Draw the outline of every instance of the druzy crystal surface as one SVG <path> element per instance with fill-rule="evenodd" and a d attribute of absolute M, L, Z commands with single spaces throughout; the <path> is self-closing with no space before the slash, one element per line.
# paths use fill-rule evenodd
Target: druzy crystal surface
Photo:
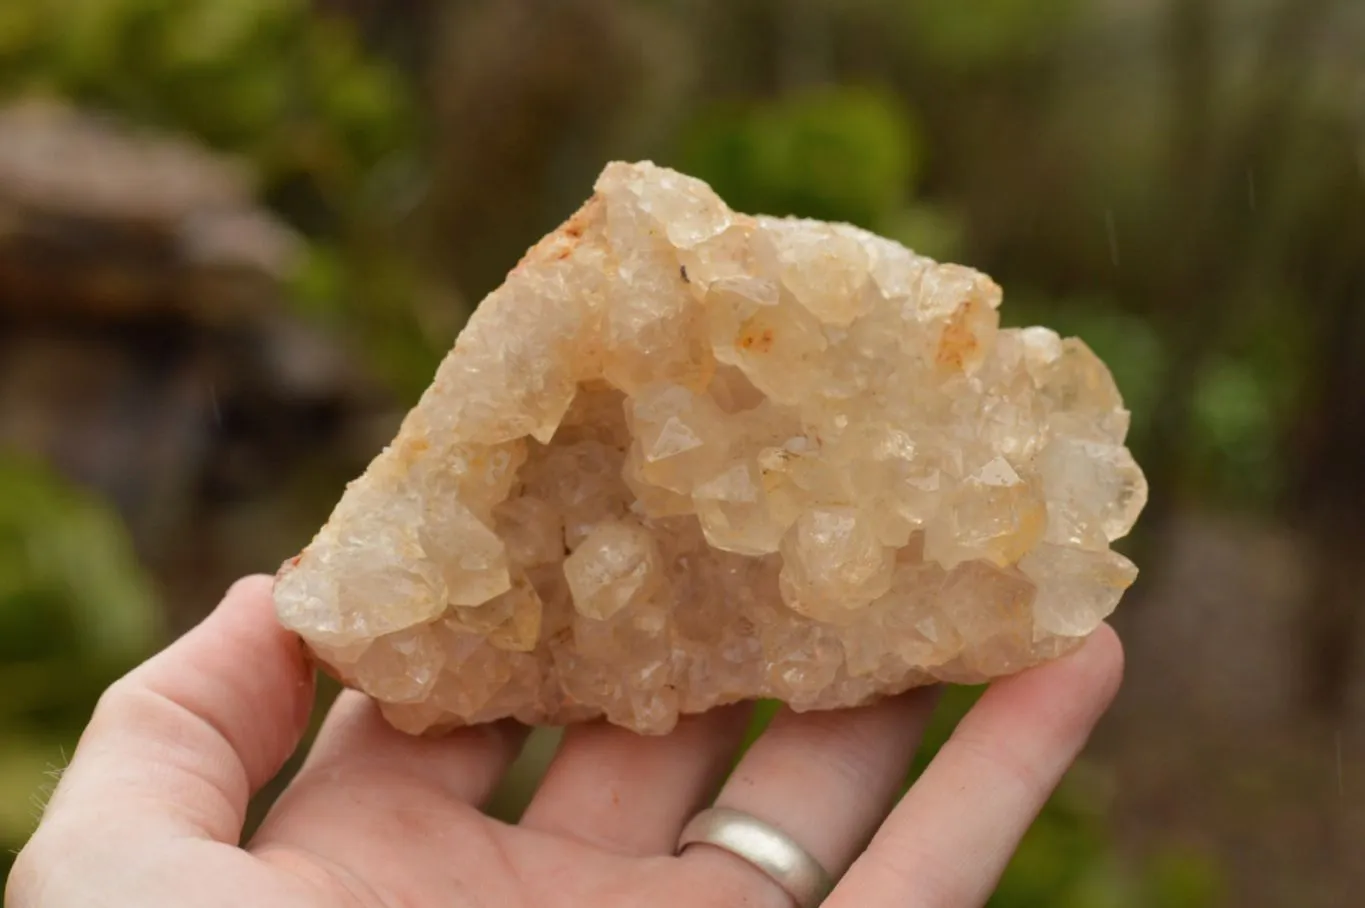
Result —
<path fill-rule="evenodd" d="M 775 697 L 799 709 L 838 708 L 935 681 L 976 682 L 1013 672 L 1070 651 L 1112 611 L 1137 570 L 1109 544 L 1129 531 L 1146 500 L 1146 480 L 1123 444 L 1129 418 L 1108 370 L 1084 344 L 1044 328 L 999 329 L 1000 287 L 975 269 L 931 261 L 894 242 L 846 225 L 738 214 L 702 182 L 652 164 L 608 165 L 591 199 L 566 223 L 535 246 L 478 309 L 394 440 L 348 488 L 312 544 L 280 570 L 275 589 L 278 615 L 337 677 L 374 697 L 394 726 L 415 733 L 511 716 L 528 723 L 564 723 L 599 717 L 644 733 L 665 733 L 680 716 L 751 697 Z"/>

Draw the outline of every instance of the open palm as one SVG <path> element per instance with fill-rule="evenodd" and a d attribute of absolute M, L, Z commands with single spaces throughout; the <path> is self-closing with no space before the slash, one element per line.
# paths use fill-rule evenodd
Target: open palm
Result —
<path fill-rule="evenodd" d="M 297 748 L 314 698 L 312 671 L 298 642 L 273 621 L 267 577 L 238 583 L 204 623 L 110 688 L 102 699 L 35 836 L 20 855 L 6 889 L 5 908 L 260 906 L 335 908 L 480 908 L 496 906 L 706 908 L 717 905 L 790 908 L 791 898 L 760 872 L 727 852 L 703 845 L 673 856 L 679 832 L 690 817 L 712 802 L 744 811 L 787 831 L 842 881 L 825 903 L 833 908 L 962 908 L 984 904 L 1017 842 L 1109 703 L 1121 676 L 1121 649 L 1107 627 L 1067 659 L 998 683 L 987 692 L 908 794 L 894 801 L 933 704 L 933 692 L 922 690 L 860 709 L 800 715 L 782 712 L 731 774 L 748 713 L 739 706 L 685 719 L 668 737 L 644 738 L 599 722 L 571 728 L 522 821 L 514 827 L 489 818 L 479 810 L 518 751 L 525 731 L 509 723 L 465 729 L 439 739 L 410 738 L 386 726 L 366 698 L 349 691 L 337 701 L 303 767 L 250 842 L 240 843 L 247 802 Z"/>

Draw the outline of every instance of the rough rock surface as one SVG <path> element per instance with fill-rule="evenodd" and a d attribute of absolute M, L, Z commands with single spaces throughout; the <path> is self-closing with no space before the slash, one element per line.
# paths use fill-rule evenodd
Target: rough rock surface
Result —
<path fill-rule="evenodd" d="M 373 696 L 395 726 L 414 733 L 511 716 L 528 723 L 565 723 L 598 716 L 645 733 L 665 733 L 680 715 L 743 699 L 774 696 L 800 709 L 837 708 L 934 681 L 976 682 L 1016 671 L 1071 650 L 1113 610 L 1137 569 L 1108 545 L 1130 529 L 1147 499 L 1145 479 L 1123 444 L 1129 419 L 1107 369 L 1084 344 L 1044 328 L 998 329 L 999 286 L 973 269 L 929 261 L 886 239 L 843 225 L 737 214 L 701 182 L 651 164 L 608 165 L 585 207 L 532 250 L 475 314 L 394 441 L 349 488 L 312 544 L 280 570 L 275 591 L 279 615 L 341 679 Z"/>

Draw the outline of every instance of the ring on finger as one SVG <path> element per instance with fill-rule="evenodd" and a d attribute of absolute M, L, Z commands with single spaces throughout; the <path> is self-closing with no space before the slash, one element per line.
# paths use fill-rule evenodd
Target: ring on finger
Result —
<path fill-rule="evenodd" d="M 797 842 L 784 832 L 744 812 L 723 808 L 709 808 L 699 813 L 686 825 L 679 838 L 677 853 L 681 854 L 687 847 L 697 844 L 706 844 L 728 851 L 761 871 L 791 896 L 799 908 L 816 908 L 832 890 L 834 881 L 828 871 Z"/>

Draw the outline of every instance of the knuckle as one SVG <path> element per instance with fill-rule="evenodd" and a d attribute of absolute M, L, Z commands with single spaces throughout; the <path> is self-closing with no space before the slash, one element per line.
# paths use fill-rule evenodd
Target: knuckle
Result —
<path fill-rule="evenodd" d="M 981 777 L 1001 782 L 1013 788 L 1021 800 L 1029 800 L 1051 787 L 1044 769 L 1019 748 L 1005 740 L 993 738 L 989 739 L 969 732 L 962 732 L 952 737 L 944 749 L 956 752 L 954 759 L 967 761 L 981 766 Z"/>
<path fill-rule="evenodd" d="M 873 781 L 873 768 L 865 751 L 852 747 L 830 747 L 821 754 L 820 774 L 829 777 L 820 783 L 838 791 L 864 792 Z"/>
<path fill-rule="evenodd" d="M 137 680 L 129 674 L 115 681 L 103 691 L 96 702 L 88 725 L 87 734 L 98 735 L 108 731 L 138 729 L 154 721 L 153 704 Z"/>
<path fill-rule="evenodd" d="M 811 770 L 805 755 L 819 752 L 818 773 L 829 778 L 834 785 L 849 790 L 862 791 L 872 782 L 885 755 L 886 745 L 873 730 L 860 723 L 847 721 L 847 717 L 832 711 L 827 713 L 808 713 L 800 716 L 800 720 L 780 730 L 777 737 L 786 736 L 790 741 L 777 741 L 773 751 L 798 759 L 804 775 Z"/>
<path fill-rule="evenodd" d="M 235 580 L 229 587 L 224 595 L 224 599 L 240 597 L 254 597 L 269 594 L 273 587 L 274 578 L 266 574 L 251 574 Z"/>
<path fill-rule="evenodd" d="M 112 683 L 100 696 L 95 705 L 86 734 L 99 735 L 107 733 L 133 733 L 168 742 L 175 742 L 185 738 L 186 716 L 195 714 L 181 700 L 148 683 L 148 679 L 135 670 Z"/>
<path fill-rule="evenodd" d="M 921 844 L 885 838 L 875 842 L 858 858 L 844 885 L 862 892 L 873 892 L 922 908 L 950 908 L 967 903 L 963 897 L 960 885 L 956 885 L 952 877 L 951 863 L 934 859 Z M 850 898 L 850 904 L 858 903 Z"/>
<path fill-rule="evenodd" d="M 111 684 L 101 693 L 96 702 L 91 717 L 91 724 L 97 723 L 106 724 L 118 721 L 124 717 L 133 705 L 130 701 L 135 701 L 128 676 L 124 676 Z"/>

